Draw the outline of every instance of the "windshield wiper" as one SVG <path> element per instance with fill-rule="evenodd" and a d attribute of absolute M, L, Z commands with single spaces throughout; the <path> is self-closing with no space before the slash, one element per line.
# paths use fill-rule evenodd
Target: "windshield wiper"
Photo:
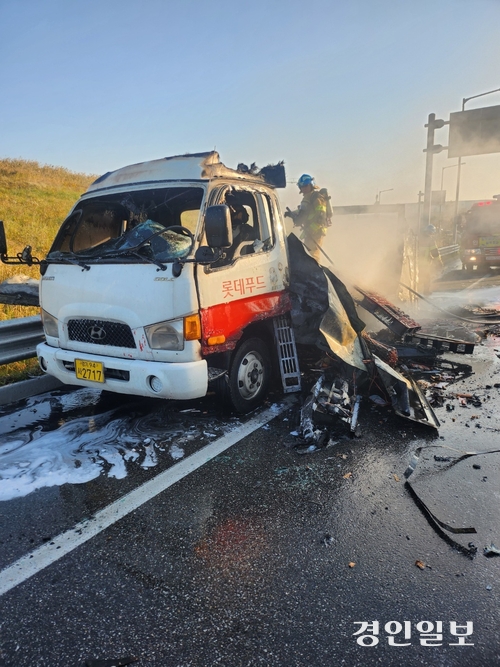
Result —
<path fill-rule="evenodd" d="M 90 265 L 86 264 L 82 261 L 75 259 L 70 259 L 64 256 L 60 256 L 56 258 L 52 257 L 46 257 L 45 262 L 49 264 L 52 263 L 56 263 L 60 262 L 67 263 L 80 266 L 83 270 L 81 271 L 90 270 Z"/>
<path fill-rule="evenodd" d="M 126 253 L 120 253 L 119 257 L 120 256 L 125 256 L 130 255 L 154 264 L 158 267 L 158 270 L 165 271 L 167 267 L 156 259 L 152 258 L 133 250 L 131 250 Z M 110 257 L 107 254 L 106 257 Z"/>

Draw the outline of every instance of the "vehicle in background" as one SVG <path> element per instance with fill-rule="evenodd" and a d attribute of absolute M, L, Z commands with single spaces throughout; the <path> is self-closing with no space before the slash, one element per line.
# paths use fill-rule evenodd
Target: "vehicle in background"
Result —
<path fill-rule="evenodd" d="M 474 204 L 465 215 L 465 221 L 460 244 L 460 255 L 463 271 L 472 271 L 475 266 L 477 270 L 484 270 L 490 267 L 500 266 L 500 195 L 496 195 L 493 199 Z"/>

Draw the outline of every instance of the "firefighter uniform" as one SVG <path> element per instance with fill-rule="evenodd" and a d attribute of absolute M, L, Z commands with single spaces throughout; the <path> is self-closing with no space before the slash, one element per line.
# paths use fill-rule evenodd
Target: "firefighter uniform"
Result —
<path fill-rule="evenodd" d="M 298 183 L 303 195 L 302 201 L 299 207 L 294 211 L 287 211 L 287 215 L 293 219 L 294 225 L 302 227 L 302 232 L 300 237 L 312 256 L 319 262 L 321 257 L 320 252 L 320 248 L 323 242 L 328 227 L 330 223 L 327 215 L 328 201 L 326 196 L 314 185 L 312 177 L 307 175 L 303 175 Z M 301 181 L 305 183 L 302 186 Z"/>

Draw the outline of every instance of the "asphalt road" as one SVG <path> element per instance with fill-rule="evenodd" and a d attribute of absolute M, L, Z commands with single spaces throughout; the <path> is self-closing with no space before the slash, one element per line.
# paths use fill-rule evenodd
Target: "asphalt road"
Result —
<path fill-rule="evenodd" d="M 3 467 L 2 485 L 7 499 L 0 503 L 0 588 L 10 565 L 26 569 L 34 559 L 36 572 L 0 596 L 0 665 L 7 667 L 76 667 L 85 661 L 138 657 L 137 666 L 274 665 L 278 666 L 369 665 L 500 665 L 499 627 L 499 556 L 485 557 L 482 549 L 492 543 L 500 548 L 500 454 L 492 453 L 460 458 L 463 452 L 486 452 L 500 448 L 499 338 L 490 337 L 472 356 L 450 355 L 449 359 L 472 364 L 473 374 L 446 388 L 444 405 L 435 411 L 442 424 L 439 431 L 401 419 L 365 400 L 361 408 L 360 431 L 355 440 L 333 433 L 335 445 L 302 457 L 293 448 L 299 402 L 284 406 L 278 393 L 271 397 L 270 421 L 259 428 L 254 415 L 245 421 L 222 414 L 214 398 L 183 404 L 116 399 L 89 392 L 75 395 L 57 392 L 1 409 L 0 464 L 10 451 L 10 468 Z M 420 456 L 409 483 L 430 512 L 452 528 L 475 527 L 476 533 L 455 534 L 434 525 L 405 483 L 404 470 L 420 447 Z M 114 519 L 134 492 L 158 478 L 157 494 Z M 168 477 L 193 455 L 200 466 L 174 482 Z M 472 634 L 459 642 L 450 632 L 469 623 Z M 39 546 L 52 554 L 46 563 L 37 553 Z M 114 502 L 111 520 L 100 513 Z M 93 535 L 79 544 L 78 539 L 91 529 Z M 64 557 L 53 560 L 60 544 Z M 362 622 L 371 625 L 356 636 Z M 228 447 L 217 454 L 217 442 Z"/>

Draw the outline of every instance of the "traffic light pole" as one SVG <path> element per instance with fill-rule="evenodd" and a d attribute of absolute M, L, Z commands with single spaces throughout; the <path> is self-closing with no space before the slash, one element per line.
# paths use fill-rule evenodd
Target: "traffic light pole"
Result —
<path fill-rule="evenodd" d="M 458 239 L 458 209 L 459 201 L 460 185 L 461 173 L 462 159 L 460 156 L 458 159 L 457 172 L 457 176 L 456 191 L 454 211 L 453 226 L 454 233 L 453 236 L 453 243 L 456 244 Z"/>
<path fill-rule="evenodd" d="M 425 150 L 426 154 L 426 165 L 425 178 L 424 197 L 422 223 L 426 228 L 430 223 L 431 208 L 432 186 L 433 158 L 435 154 L 439 153 L 446 148 L 439 144 L 434 145 L 434 134 L 435 130 L 449 124 L 449 121 L 445 121 L 441 119 L 437 119 L 434 113 L 428 115 L 428 123 L 424 126 L 428 128 L 427 137 L 427 145 Z"/>
<path fill-rule="evenodd" d="M 441 152 L 444 148 L 441 144 L 434 145 L 434 134 L 436 129 L 442 128 L 446 124 L 450 123 L 441 119 L 437 119 L 434 113 L 428 115 L 427 132 L 427 143 L 425 151 L 426 153 L 426 164 L 425 177 L 424 196 L 422 218 L 419 217 L 418 230 L 416 246 L 416 256 L 415 260 L 416 270 L 416 283 L 418 284 L 421 280 L 421 269 L 425 274 L 425 267 L 420 267 L 421 251 L 421 245 L 423 241 L 421 234 L 430 223 L 431 219 L 432 178 L 433 170 L 433 162 L 434 154 Z M 420 210 L 420 192 L 419 194 L 419 212 Z"/>
<path fill-rule="evenodd" d="M 428 115 L 427 132 L 427 145 L 425 150 L 426 154 L 425 184 L 424 189 L 423 215 L 422 217 L 424 227 L 428 226 L 430 223 L 431 201 L 432 193 L 432 180 L 434 149 L 434 143 L 435 121 L 436 115 L 433 113 Z"/>

